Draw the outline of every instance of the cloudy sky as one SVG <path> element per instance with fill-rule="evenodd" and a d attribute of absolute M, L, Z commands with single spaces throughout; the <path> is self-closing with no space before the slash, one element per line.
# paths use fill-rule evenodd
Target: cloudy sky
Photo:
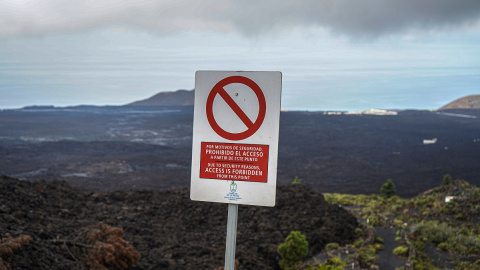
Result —
<path fill-rule="evenodd" d="M 263 70 L 282 71 L 283 77 L 282 108 L 293 110 L 357 110 L 375 108 L 408 109 L 434 109 L 462 96 L 480 93 L 480 0 L 297 0 L 293 1 L 251 0 L 0 0 L 0 108 L 17 108 L 29 105 L 50 105 L 61 106 L 85 104 L 100 105 L 119 105 L 146 98 L 162 91 L 173 91 L 179 89 L 193 89 L 195 70 Z"/>

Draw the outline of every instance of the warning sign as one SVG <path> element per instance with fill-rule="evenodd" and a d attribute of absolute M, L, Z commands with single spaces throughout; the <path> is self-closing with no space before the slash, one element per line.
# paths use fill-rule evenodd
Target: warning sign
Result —
<path fill-rule="evenodd" d="M 196 71 L 195 76 L 195 93 L 192 144 L 192 159 L 190 196 L 191 200 L 264 206 L 275 206 L 277 169 L 282 76 L 281 72 L 273 71 Z"/>
<path fill-rule="evenodd" d="M 268 155 L 269 145 L 237 144 L 219 143 L 201 142 L 201 149 L 200 178 L 257 182 L 267 182 L 268 177 Z"/>

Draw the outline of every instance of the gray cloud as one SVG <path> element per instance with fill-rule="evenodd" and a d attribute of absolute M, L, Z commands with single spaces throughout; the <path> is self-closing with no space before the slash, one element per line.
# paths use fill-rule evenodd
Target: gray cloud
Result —
<path fill-rule="evenodd" d="M 87 29 L 93 27 L 109 25 L 126 25 L 142 27 L 157 32 L 169 32 L 181 30 L 206 30 L 223 31 L 227 30 L 228 25 L 216 18 L 217 14 L 224 12 L 229 4 L 223 0 L 103 0 L 99 1 L 71 0 L 26 0 L 22 1 L 12 0 L 0 0 L 0 36 L 35 35 L 47 33 Z"/>
<path fill-rule="evenodd" d="M 75 0 L 0 0 L 0 36 L 34 35 L 52 32 L 78 30 L 107 25 L 132 25 L 160 33 L 187 30 L 238 31 L 247 36 L 257 36 L 265 33 L 280 32 L 285 29 L 317 27 L 328 29 L 333 33 L 355 37 L 376 37 L 407 32 L 461 27 L 467 24 L 479 23 L 480 14 L 480 0 L 303 0 L 289 1 L 267 0 L 110 0 L 95 1 Z"/>
<path fill-rule="evenodd" d="M 480 18 L 480 1 L 476 0 L 306 0 L 286 1 L 266 0 L 262 1 L 252 0 L 235 0 L 235 12 L 231 15 L 235 26 L 245 34 L 253 35 L 283 28 L 316 26 L 325 28 L 335 33 L 356 37 L 374 37 L 420 30 L 432 30 L 458 27 L 470 23 L 477 23 Z"/>

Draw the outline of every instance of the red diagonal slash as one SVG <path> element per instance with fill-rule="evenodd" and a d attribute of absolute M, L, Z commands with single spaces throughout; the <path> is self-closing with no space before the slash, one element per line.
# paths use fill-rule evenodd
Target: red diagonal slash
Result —
<path fill-rule="evenodd" d="M 229 140 L 243 140 L 253 135 L 260 127 L 265 119 L 266 111 L 266 102 L 265 97 L 260 87 L 252 80 L 246 77 L 240 76 L 231 76 L 221 80 L 213 87 L 208 96 L 206 102 L 206 113 L 207 119 L 210 125 L 215 132 L 222 137 Z M 238 105 L 225 90 L 224 87 L 233 83 L 239 83 L 248 86 L 255 94 L 258 100 L 259 109 L 257 119 L 253 122 Z M 226 131 L 218 125 L 213 114 L 213 102 L 217 94 L 220 95 L 245 125 L 248 129 L 239 133 L 233 133 Z"/>
<path fill-rule="evenodd" d="M 230 96 L 225 90 L 223 87 L 219 89 L 218 88 L 218 93 L 224 100 L 232 109 L 247 127 L 249 130 L 253 125 L 254 124 L 241 108 L 238 105 Z"/>

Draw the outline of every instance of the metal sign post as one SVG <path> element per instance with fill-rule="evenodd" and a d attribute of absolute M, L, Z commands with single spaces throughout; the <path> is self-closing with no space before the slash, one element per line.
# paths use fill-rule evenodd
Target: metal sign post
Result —
<path fill-rule="evenodd" d="M 236 237 L 237 232 L 238 204 L 228 204 L 227 232 L 226 237 L 226 244 L 225 261 L 225 265 L 224 270 L 234 270 L 235 264 Z"/>
<path fill-rule="evenodd" d="M 195 92 L 194 117 L 192 143 L 192 163 L 190 196 L 191 200 L 228 203 L 228 212 L 225 259 L 225 270 L 234 270 L 237 228 L 238 204 L 274 207 L 275 203 L 278 150 L 280 106 L 281 96 L 282 76 L 281 72 L 263 71 L 197 71 L 195 77 Z"/>

